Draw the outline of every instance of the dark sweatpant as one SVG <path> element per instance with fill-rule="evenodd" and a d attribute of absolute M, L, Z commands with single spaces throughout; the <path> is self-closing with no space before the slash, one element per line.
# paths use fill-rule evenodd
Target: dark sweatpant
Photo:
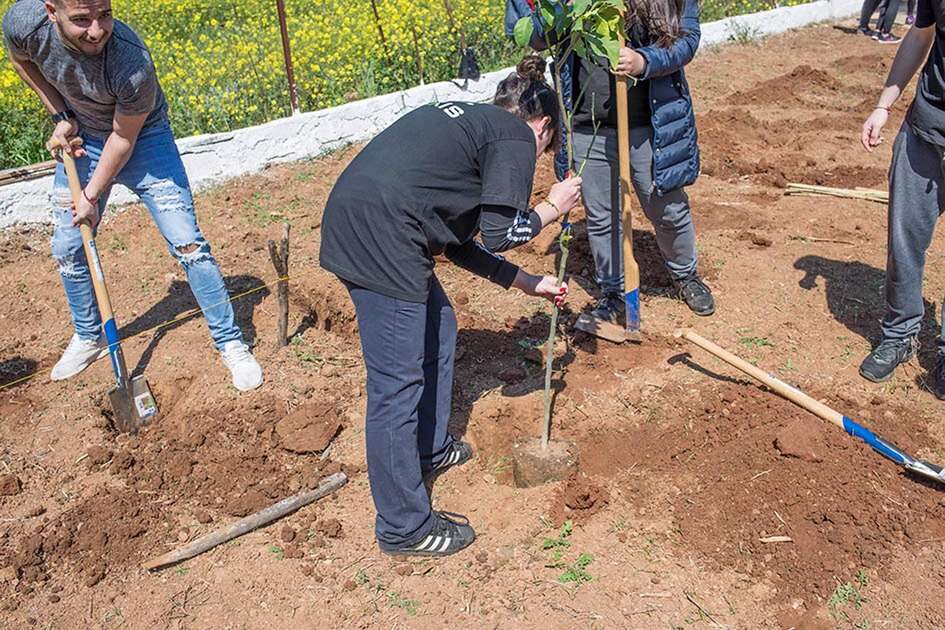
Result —
<path fill-rule="evenodd" d="M 922 291 L 923 277 L 927 250 L 932 240 L 935 227 L 945 206 L 945 148 L 927 142 L 914 133 L 907 122 L 902 127 L 894 144 L 889 186 L 888 249 L 885 288 L 887 311 L 882 323 L 884 338 L 901 339 L 917 335 L 923 319 L 925 306 Z M 945 327 L 938 343 L 940 353 L 945 351 Z"/>
<path fill-rule="evenodd" d="M 900 0 L 864 0 L 861 11 L 859 26 L 861 28 L 868 28 L 870 20 L 878 8 L 880 12 L 875 29 L 884 33 L 890 33 L 898 13 L 900 4 Z"/>
<path fill-rule="evenodd" d="M 367 376 L 366 446 L 369 481 L 377 513 L 375 530 L 379 545 L 388 550 L 409 546 L 426 537 L 433 525 L 430 501 L 423 484 L 422 474 L 440 462 L 453 439 L 447 431 L 450 412 L 457 327 L 455 313 L 439 282 L 434 277 L 427 303 L 410 302 L 386 296 L 366 288 L 346 283 L 355 306 Z"/>

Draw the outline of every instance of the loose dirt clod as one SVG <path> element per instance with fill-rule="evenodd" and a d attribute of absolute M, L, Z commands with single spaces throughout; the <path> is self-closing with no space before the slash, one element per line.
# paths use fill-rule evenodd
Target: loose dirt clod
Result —
<path fill-rule="evenodd" d="M 327 448 L 331 441 L 343 426 L 334 406 L 323 403 L 312 403 L 301 407 L 281 420 L 276 425 L 276 432 L 281 440 L 281 448 L 297 453 L 305 453 L 320 452 Z"/>
<path fill-rule="evenodd" d="M 341 536 L 342 532 L 342 524 L 336 519 L 332 518 L 330 519 L 322 520 L 318 521 L 317 529 L 320 533 L 329 538 L 337 538 Z"/>
<path fill-rule="evenodd" d="M 21 492 L 22 488 L 20 480 L 14 474 L 8 474 L 0 476 L 0 496 L 11 496 L 19 494 Z"/>
<path fill-rule="evenodd" d="M 775 441 L 775 446 L 782 456 L 796 458 L 809 462 L 822 462 L 823 435 L 816 419 L 809 419 L 799 418 L 790 423 L 779 432 Z"/>
<path fill-rule="evenodd" d="M 296 531 L 291 526 L 287 525 L 282 528 L 281 533 L 281 537 L 282 541 L 288 543 L 293 541 L 296 537 Z"/>
<path fill-rule="evenodd" d="M 111 459 L 113 454 L 111 450 L 101 445 L 94 445 L 96 446 L 89 447 L 87 452 L 89 463 L 95 465 L 101 465 L 106 463 Z"/>
<path fill-rule="evenodd" d="M 568 442 L 557 440 L 551 440 L 546 448 L 542 448 L 541 440 L 536 437 L 527 441 L 513 445 L 512 450 L 513 474 L 515 485 L 521 488 L 533 487 L 567 478 L 577 468 L 577 458 L 573 446 Z"/>
<path fill-rule="evenodd" d="M 557 493 L 551 507 L 551 517 L 556 526 L 559 526 L 568 520 L 579 522 L 589 518 L 604 508 L 608 503 L 608 495 L 605 489 L 584 477 L 573 476 L 567 482 Z"/>

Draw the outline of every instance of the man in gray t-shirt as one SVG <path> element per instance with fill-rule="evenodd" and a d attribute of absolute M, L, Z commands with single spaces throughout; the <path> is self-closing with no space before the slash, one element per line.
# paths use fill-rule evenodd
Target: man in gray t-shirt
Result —
<path fill-rule="evenodd" d="M 110 0 L 19 0 L 5 13 L 2 23 L 3 39 L 15 70 L 40 98 L 56 125 L 53 138 L 75 157 L 83 190 L 74 204 L 62 164 L 58 165 L 52 194 L 56 227 L 51 244 L 70 308 L 75 334 L 51 374 L 53 380 L 63 380 L 79 373 L 107 352 L 78 224 L 84 222 L 96 228 L 113 183 L 118 182 L 135 192 L 148 208 L 169 249 L 185 270 L 192 290 L 202 308 L 213 340 L 238 390 L 254 389 L 262 383 L 262 370 L 249 351 L 236 324 L 222 275 L 208 245 L 197 224 L 189 183 L 167 119 L 167 106 L 148 48 L 131 28 L 112 17 Z M 77 136 L 84 140 L 82 148 L 69 148 L 69 140 Z"/>
<path fill-rule="evenodd" d="M 167 119 L 167 104 L 159 84 L 149 51 L 136 33 L 124 23 L 111 19 L 112 31 L 72 36 L 70 27 L 76 26 L 66 20 L 52 21 L 44 2 L 40 0 L 21 0 L 12 6 L 3 19 L 3 30 L 6 47 L 14 59 L 27 60 L 33 64 L 42 76 L 63 98 L 68 108 L 74 112 L 80 128 L 85 132 L 104 139 L 112 132 L 115 112 L 129 116 L 147 115 L 143 127 L 148 127 Z M 54 16 L 58 4 L 51 2 Z"/>

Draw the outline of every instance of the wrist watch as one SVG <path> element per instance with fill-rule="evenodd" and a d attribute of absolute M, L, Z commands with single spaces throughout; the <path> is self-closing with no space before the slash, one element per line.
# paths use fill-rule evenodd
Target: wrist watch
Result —
<path fill-rule="evenodd" d="M 70 109 L 67 109 L 51 115 L 51 118 L 54 123 L 58 123 L 65 120 L 75 119 L 76 115 L 74 111 Z"/>

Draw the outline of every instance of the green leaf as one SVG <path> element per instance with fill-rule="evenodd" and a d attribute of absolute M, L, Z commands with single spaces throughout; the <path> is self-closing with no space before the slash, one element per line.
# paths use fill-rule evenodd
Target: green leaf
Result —
<path fill-rule="evenodd" d="M 605 55 L 609 61 L 612 69 L 619 65 L 620 45 L 618 41 L 614 39 L 605 39 L 602 43 L 606 53 Z"/>
<path fill-rule="evenodd" d="M 516 22 L 513 33 L 514 40 L 517 45 L 523 47 L 528 46 L 534 31 L 534 25 L 531 16 L 527 16 L 522 18 L 521 18 Z"/>
<path fill-rule="evenodd" d="M 571 7 L 571 10 L 577 15 L 581 15 L 587 11 L 587 10 L 592 4 L 591 0 L 573 0 Z"/>
<path fill-rule="evenodd" d="M 542 5 L 539 9 L 540 17 L 542 24 L 547 30 L 554 29 L 555 21 L 556 17 L 553 9 Z"/>
<path fill-rule="evenodd" d="M 588 58 L 588 52 L 586 47 L 582 39 L 576 41 L 574 48 L 575 53 L 582 58 Z"/>
<path fill-rule="evenodd" d="M 586 43 L 594 57 L 608 57 L 608 52 L 604 45 L 604 42 L 598 36 L 588 35 L 585 38 Z"/>

